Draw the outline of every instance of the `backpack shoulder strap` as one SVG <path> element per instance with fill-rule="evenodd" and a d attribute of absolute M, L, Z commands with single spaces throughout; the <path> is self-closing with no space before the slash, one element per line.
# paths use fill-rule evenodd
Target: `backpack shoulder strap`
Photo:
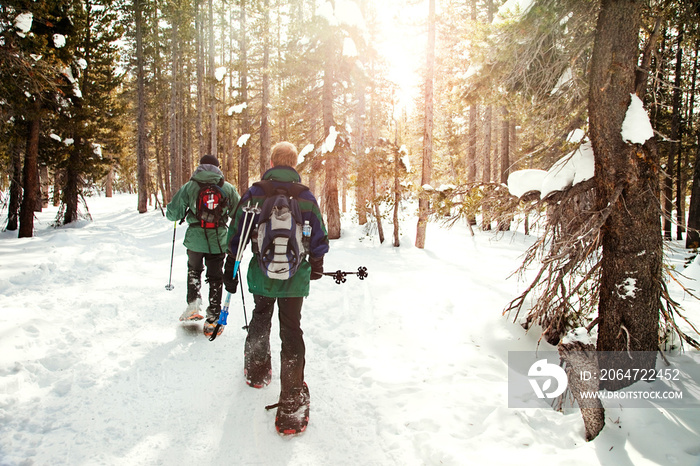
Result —
<path fill-rule="evenodd" d="M 264 190 L 265 197 L 269 197 L 273 195 L 274 193 L 274 189 L 273 182 L 269 180 L 261 180 L 256 182 L 251 186 L 256 186 Z"/>
<path fill-rule="evenodd" d="M 288 191 L 290 196 L 296 198 L 298 198 L 304 191 L 308 191 L 309 189 L 308 187 L 300 183 L 292 183 Z"/>
<path fill-rule="evenodd" d="M 195 180 L 194 180 L 197 184 L 200 190 L 202 189 L 210 186 L 216 189 L 221 192 L 223 196 L 228 197 L 223 189 L 224 184 L 224 180 L 222 179 L 215 183 L 210 183 L 202 182 Z"/>
<path fill-rule="evenodd" d="M 271 180 L 261 180 L 253 184 L 253 186 L 257 186 L 264 190 L 266 197 L 270 197 L 276 194 L 281 194 L 285 193 L 293 198 L 297 198 L 303 192 L 310 189 L 308 187 L 300 183 L 292 182 L 278 182 Z"/>

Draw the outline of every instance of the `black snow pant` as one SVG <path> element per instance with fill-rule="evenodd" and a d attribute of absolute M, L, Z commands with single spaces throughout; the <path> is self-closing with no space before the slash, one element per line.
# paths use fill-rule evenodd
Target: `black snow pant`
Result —
<path fill-rule="evenodd" d="M 211 321 L 217 319 L 221 309 L 221 304 L 223 289 L 223 265 L 226 254 L 217 254 L 203 253 L 187 250 L 188 260 L 187 304 L 191 303 L 201 297 L 200 291 L 201 285 L 201 276 L 206 264 L 206 280 L 209 286 L 209 305 L 207 308 L 207 318 Z"/>
<path fill-rule="evenodd" d="M 278 301 L 280 328 L 281 349 L 280 358 L 280 378 L 281 386 L 280 399 L 287 398 L 300 391 L 304 382 L 305 348 L 303 337 L 303 332 L 300 325 L 303 297 L 280 298 L 273 298 L 254 295 L 255 307 L 249 326 L 248 334 L 245 343 L 245 368 L 248 373 L 259 373 L 271 368 L 270 341 L 271 323 L 275 301 Z"/>

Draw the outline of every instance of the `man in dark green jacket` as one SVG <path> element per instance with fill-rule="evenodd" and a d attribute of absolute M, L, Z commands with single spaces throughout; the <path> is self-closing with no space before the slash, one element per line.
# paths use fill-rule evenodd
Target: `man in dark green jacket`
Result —
<path fill-rule="evenodd" d="M 206 276 L 209 287 L 209 304 L 206 310 L 206 320 L 204 324 L 204 335 L 211 336 L 220 312 L 223 282 L 223 263 L 227 246 L 227 239 L 229 216 L 235 209 L 240 199 L 238 192 L 230 183 L 224 181 L 224 176 L 219 167 L 219 160 L 211 155 L 205 155 L 200 159 L 200 163 L 189 181 L 181 187 L 167 206 L 166 217 L 172 221 L 184 220 L 189 224 L 184 239 L 184 244 L 187 249 L 188 260 L 187 308 L 180 317 L 180 321 L 195 321 L 203 319 L 201 312 L 201 275 L 206 264 Z M 218 221 L 210 223 L 202 221 L 197 215 L 197 206 L 200 189 L 209 185 L 217 187 L 224 196 L 225 204 Z"/>
<path fill-rule="evenodd" d="M 310 281 L 322 277 L 324 256 L 329 250 L 327 233 L 317 201 L 309 190 L 305 189 L 297 197 L 303 221 L 308 221 L 311 231 L 308 251 L 310 256 L 302 262 L 294 275 L 286 279 L 271 279 L 263 273 L 254 254 L 248 266 L 247 277 L 249 291 L 254 295 L 255 306 L 245 343 L 244 374 L 248 385 L 255 388 L 262 388 L 271 382 L 270 330 L 275 301 L 278 305 L 281 341 L 280 370 L 281 388 L 276 423 L 277 431 L 283 434 L 298 433 L 304 430 L 308 421 L 303 415 L 309 404 L 309 391 L 304 379 L 305 348 L 300 321 L 304 298 L 309 295 Z M 298 156 L 295 146 L 287 142 L 281 142 L 274 146 L 271 153 L 272 168 L 263 175 L 263 180 L 270 180 L 274 185 L 287 189 L 293 183 L 300 183 L 301 179 L 295 168 Z M 233 275 L 235 255 L 240 243 L 245 215 L 242 209 L 237 209 L 229 233 L 230 245 L 224 273 L 226 290 L 232 293 L 236 292 L 238 281 Z M 264 187 L 253 185 L 243 196 L 239 206 L 262 206 L 266 198 Z M 253 225 L 258 225 L 259 214 L 256 214 Z"/>

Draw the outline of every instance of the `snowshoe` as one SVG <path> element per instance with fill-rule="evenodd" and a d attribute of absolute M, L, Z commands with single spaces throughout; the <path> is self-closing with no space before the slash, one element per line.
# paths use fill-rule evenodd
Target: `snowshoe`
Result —
<path fill-rule="evenodd" d="M 259 389 L 263 388 L 271 383 L 272 372 L 270 367 L 264 367 L 257 370 L 251 369 L 253 370 L 244 369 L 244 374 L 247 385 L 251 387 Z"/>
<path fill-rule="evenodd" d="M 266 409 L 272 409 L 277 407 L 277 412 L 275 422 L 275 426 L 278 433 L 283 436 L 302 434 L 306 429 L 309 421 L 310 401 L 309 389 L 305 382 L 303 388 L 295 394 L 285 399 L 280 399 L 280 403 L 266 407 Z"/>
<path fill-rule="evenodd" d="M 210 338 L 213 334 L 217 326 L 217 319 L 212 322 L 210 322 L 208 318 L 204 323 L 203 328 L 203 332 L 205 337 L 209 337 Z M 221 335 L 224 329 L 224 325 L 220 325 L 217 334 L 217 336 Z"/>
<path fill-rule="evenodd" d="M 201 301 L 198 299 L 193 302 L 188 304 L 186 309 L 178 319 L 183 322 L 198 321 L 204 318 L 202 314 L 200 309 Z"/>

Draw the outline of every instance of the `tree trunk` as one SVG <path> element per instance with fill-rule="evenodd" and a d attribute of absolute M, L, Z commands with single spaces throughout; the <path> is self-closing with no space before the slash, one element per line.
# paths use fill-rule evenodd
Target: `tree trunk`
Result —
<path fill-rule="evenodd" d="M 664 215 L 663 228 L 665 240 L 672 240 L 672 214 L 674 203 L 674 189 L 673 191 L 676 164 L 676 160 L 681 158 L 679 152 L 681 91 L 682 47 L 683 32 L 681 28 L 677 37 L 677 47 L 675 71 L 675 80 L 672 101 L 671 139 L 669 147 L 668 160 L 666 167 L 666 176 L 664 180 L 663 201 L 664 199 Z M 680 184 L 680 179 L 676 179 L 675 182 Z M 680 201 L 676 199 L 677 205 Z"/>
<path fill-rule="evenodd" d="M 502 184 L 507 184 L 508 176 L 510 172 L 510 122 L 508 119 L 508 112 L 506 108 L 502 106 L 501 113 L 502 119 L 501 124 L 502 130 L 500 135 L 501 139 L 500 161 L 499 182 Z"/>
<path fill-rule="evenodd" d="M 341 192 L 341 211 L 343 214 L 347 212 L 347 186 L 346 182 L 347 178 L 346 179 L 347 174 L 346 173 L 342 173 L 340 177 L 341 185 L 340 194 Z"/>
<path fill-rule="evenodd" d="M 163 147 L 159 131 L 154 131 L 154 138 L 155 154 L 157 169 L 157 177 L 163 199 L 163 204 L 166 205 L 170 202 L 171 196 L 169 171 L 168 168 L 168 159 Z"/>
<path fill-rule="evenodd" d="M 491 183 L 491 157 L 492 135 L 492 117 L 493 113 L 492 106 L 488 105 L 485 110 L 484 123 L 484 134 L 483 157 L 483 171 L 482 182 L 487 183 Z M 482 230 L 486 231 L 491 230 L 491 212 L 488 211 L 489 207 L 482 207 Z"/>
<path fill-rule="evenodd" d="M 686 240 L 686 248 L 700 248 L 700 168 L 697 166 L 700 165 L 700 130 L 697 130 L 695 135 L 697 139 L 696 146 L 696 150 L 690 202 L 688 209 L 688 218 Z M 696 40 L 695 56 L 691 86 L 690 98 L 688 108 L 688 129 L 693 127 L 692 120 L 694 104 L 698 66 L 698 59 L 700 48 L 700 40 Z"/>
<path fill-rule="evenodd" d="M 466 160 L 467 164 L 467 183 L 475 183 L 477 175 L 476 155 L 477 141 L 477 126 L 478 106 L 473 102 L 469 109 L 468 147 Z M 474 24 L 476 24 L 477 18 L 477 4 L 476 0 L 471 0 L 471 19 Z M 471 225 L 475 224 L 475 218 L 471 218 L 468 220 Z"/>
<path fill-rule="evenodd" d="M 498 109 L 496 108 L 492 114 L 492 145 L 493 149 L 491 166 L 492 166 L 491 180 L 495 183 L 499 183 L 500 179 L 499 162 L 500 164 L 500 148 L 501 150 L 499 135 L 499 126 Z"/>
<path fill-rule="evenodd" d="M 630 100 L 630 95 L 635 89 L 635 68 L 637 63 L 640 4 L 633 0 L 603 0 L 597 24 L 590 74 L 589 111 L 591 139 L 595 155 L 597 210 L 610 212 L 602 231 L 602 247 L 600 296 L 598 310 L 599 324 L 597 351 L 616 352 L 619 357 L 605 358 L 601 368 L 613 369 L 626 368 L 651 369 L 655 367 L 656 352 L 658 348 L 658 324 L 662 274 L 662 243 L 658 202 L 658 188 L 657 156 L 653 137 L 643 147 L 623 142 L 620 132 Z M 633 378 L 629 380 L 601 381 L 601 389 L 617 390 L 636 382 Z"/>
<path fill-rule="evenodd" d="M 19 145 L 14 142 L 11 147 L 12 165 L 12 175 L 10 183 L 10 196 L 8 208 L 8 217 L 7 230 L 14 231 L 18 229 L 19 219 L 18 214 L 22 200 L 22 163 Z"/>
<path fill-rule="evenodd" d="M 468 146 L 466 162 L 467 160 L 467 183 L 475 183 L 477 175 L 476 155 L 477 139 L 477 120 L 478 106 L 475 104 L 470 106 L 469 113 Z"/>
<path fill-rule="evenodd" d="M 378 234 L 380 242 L 382 245 L 385 239 L 383 227 L 382 217 L 378 202 L 373 202 L 373 207 L 375 219 L 377 223 Z M 372 190 L 373 198 L 376 199 L 377 197 L 376 182 L 376 178 L 373 174 L 372 179 Z"/>
<path fill-rule="evenodd" d="M 225 167 L 232 156 L 230 147 L 232 147 L 231 134 L 228 130 L 228 123 L 233 119 L 224 120 L 219 122 L 222 126 L 221 137 L 219 140 L 219 167 L 224 175 L 225 180 L 227 175 Z M 227 63 L 226 53 L 228 48 L 225 41 L 227 32 L 231 37 L 234 24 L 229 22 L 228 25 L 226 16 L 227 8 L 224 7 L 219 9 L 219 17 L 221 34 L 220 61 L 222 65 Z M 219 104 L 218 107 L 220 112 L 227 108 L 226 81 L 226 76 L 221 79 Z M 226 68 L 226 75 L 232 75 L 233 73 L 232 67 L 234 62 L 232 60 Z M 187 93 L 188 97 L 188 101 L 187 108 L 190 113 L 192 106 L 189 102 L 189 93 Z M 224 115 L 221 112 L 219 116 Z M 187 131 L 188 136 L 191 133 Z"/>
<path fill-rule="evenodd" d="M 37 195 L 39 191 L 39 180 L 38 161 L 39 141 L 41 118 L 41 104 L 37 98 L 33 104 L 33 114 L 28 126 L 27 142 L 23 172 L 23 193 L 19 217 L 19 228 L 18 237 L 32 237 L 34 226 L 34 211 L 38 200 Z"/>
<path fill-rule="evenodd" d="M 41 187 L 40 191 L 41 199 L 39 212 L 40 210 L 49 206 L 49 189 L 50 183 L 48 167 L 45 165 L 40 166 L 40 183 Z"/>
<path fill-rule="evenodd" d="M 677 49 L 675 69 L 675 78 L 672 105 L 671 138 L 671 151 L 675 154 L 676 164 L 675 168 L 676 172 L 675 176 L 676 180 L 676 206 L 677 240 L 682 240 L 684 217 L 682 201 L 682 184 L 681 168 L 682 156 L 681 152 L 682 148 L 682 126 L 681 122 L 682 102 L 682 68 L 683 50 L 682 46 L 683 36 L 683 25 L 680 23 L 677 39 Z M 668 165 L 669 172 L 674 169 L 674 165 Z"/>
<path fill-rule="evenodd" d="M 144 213 L 147 211 L 148 189 L 148 164 L 146 148 L 146 105 L 143 46 L 143 34 L 142 5 L 141 0 L 134 0 L 135 12 L 137 69 L 137 173 L 138 195 L 137 208 L 139 213 Z"/>
<path fill-rule="evenodd" d="M 196 68 L 197 90 L 197 111 L 195 127 L 198 149 L 198 160 L 207 153 L 203 127 L 204 125 L 204 118 L 203 114 L 204 108 L 204 50 L 204 31 L 202 19 L 202 10 L 200 1 L 197 1 L 195 7 L 196 10 L 195 15 L 196 46 Z"/>
<path fill-rule="evenodd" d="M 592 377 L 585 382 L 579 375 L 584 371 L 593 374 L 600 373 L 595 351 L 595 347 L 591 344 L 586 344 L 576 341 L 564 344 L 560 343 L 558 349 L 561 361 L 565 363 L 567 378 L 569 382 L 568 386 L 581 411 L 584 422 L 586 441 L 591 441 L 598 435 L 605 425 L 605 412 L 600 399 L 593 397 L 588 397 L 582 393 L 590 394 L 599 392 L 599 385 L 597 378 Z"/>
<path fill-rule="evenodd" d="M 697 131 L 696 151 L 690 204 L 688 214 L 688 232 L 686 238 L 686 249 L 695 249 L 700 248 L 700 131 Z"/>
<path fill-rule="evenodd" d="M 158 181 L 160 186 L 164 205 L 169 203 L 174 192 L 171 188 L 172 182 L 169 160 L 168 103 L 164 100 L 160 103 L 155 105 L 153 111 L 153 139 L 154 149 L 157 167 L 157 173 Z M 151 57 L 154 77 L 154 82 L 152 86 L 156 89 L 161 89 L 164 85 L 164 83 L 161 60 L 164 55 L 161 49 L 158 39 L 153 44 L 153 56 Z M 152 8 L 153 15 L 150 18 L 150 24 L 158 24 L 158 8 Z M 162 111 L 158 111 L 159 107 Z"/>
<path fill-rule="evenodd" d="M 263 61 L 262 92 L 260 138 L 260 146 L 261 150 L 260 157 L 260 175 L 261 177 L 270 166 L 271 144 L 270 124 L 269 120 L 270 106 L 270 71 L 269 66 L 270 42 L 269 38 L 270 32 L 270 23 L 269 0 L 265 0 L 263 6 L 264 10 L 263 15 Z"/>
<path fill-rule="evenodd" d="M 357 128 L 357 134 L 354 139 L 355 145 L 355 152 L 357 155 L 356 161 L 357 179 L 355 191 L 356 199 L 356 210 L 358 217 L 358 223 L 364 226 L 367 222 L 366 202 L 367 200 L 367 177 L 362 175 L 362 171 L 365 166 L 363 162 L 366 158 L 365 149 L 366 145 L 365 136 L 366 95 L 364 85 L 356 88 L 357 104 L 355 118 L 355 124 Z"/>
<path fill-rule="evenodd" d="M 54 177 L 54 187 L 52 203 L 54 207 L 58 207 L 60 204 L 61 191 L 61 187 L 63 183 L 63 179 L 65 175 L 65 171 L 63 169 L 55 170 Z"/>
<path fill-rule="evenodd" d="M 237 33 L 234 32 L 235 17 L 235 13 L 232 7 L 229 11 L 229 17 L 228 22 L 231 29 L 229 37 L 229 62 L 231 65 L 231 71 L 229 74 L 229 99 L 230 103 L 236 103 L 235 95 L 238 91 L 237 86 L 238 73 L 236 73 L 234 68 L 238 52 L 234 46 L 234 43 L 237 39 Z M 236 128 L 237 124 L 234 118 L 228 118 L 228 136 L 230 149 L 227 155 L 226 163 L 223 169 L 225 175 L 228 181 L 237 185 L 237 175 L 236 171 L 238 166 L 237 161 L 237 147 L 235 143 L 237 133 Z"/>
<path fill-rule="evenodd" d="M 327 214 L 327 227 L 329 239 L 338 239 L 341 235 L 340 210 L 339 204 L 338 181 L 338 157 L 337 153 L 341 150 L 337 143 L 332 151 L 325 154 L 325 161 L 326 176 L 324 193 L 326 202 L 325 206 Z M 324 129 L 324 138 L 327 138 L 330 133 L 331 127 L 335 126 L 333 111 L 334 53 L 332 39 L 327 37 L 325 44 L 325 58 L 323 80 L 323 89 L 322 106 Z"/>
<path fill-rule="evenodd" d="M 169 129 L 170 175 L 170 197 L 173 197 L 182 184 L 180 156 L 178 152 L 178 142 L 179 138 L 178 127 L 178 101 L 177 96 L 179 68 L 180 68 L 178 45 L 179 39 L 177 19 L 172 26 L 172 62 L 171 67 L 172 71 L 171 84 L 171 90 L 169 110 Z"/>
<path fill-rule="evenodd" d="M 425 112 L 423 140 L 422 175 L 421 182 L 421 186 L 429 185 L 431 183 L 432 167 L 433 139 L 433 86 L 435 62 L 435 31 L 436 27 L 435 12 L 435 0 L 429 0 L 428 38 L 424 101 L 425 103 Z M 419 200 L 419 211 L 415 246 L 420 249 L 425 248 L 427 223 L 430 209 L 430 205 L 429 200 L 422 195 Z"/>
<path fill-rule="evenodd" d="M 476 183 L 477 175 L 476 150 L 477 146 L 477 126 L 478 106 L 474 104 L 470 106 L 469 113 L 468 145 L 466 161 L 467 165 L 467 183 L 472 184 Z M 468 224 L 470 227 L 477 224 L 476 217 L 475 215 L 471 215 L 467 220 Z"/>
<path fill-rule="evenodd" d="M 193 163 L 192 156 L 192 136 L 193 106 L 191 93 L 189 92 L 191 71 L 188 67 L 183 80 L 180 86 L 179 96 L 179 104 L 181 109 L 180 138 L 181 143 L 182 175 L 183 180 L 189 180 L 192 174 Z"/>
<path fill-rule="evenodd" d="M 217 136 L 218 138 L 217 110 L 215 66 L 214 24 L 213 0 L 209 0 L 209 57 L 210 99 L 210 123 L 211 139 L 210 154 L 214 156 L 218 156 L 218 147 Z"/>
<path fill-rule="evenodd" d="M 398 144 L 397 140 L 394 145 L 395 154 L 394 155 L 394 197 L 393 220 L 393 247 L 400 247 L 400 234 L 399 213 L 401 196 L 400 193 L 400 181 L 399 177 L 400 173 L 400 154 Z"/>
<path fill-rule="evenodd" d="M 652 58 L 655 54 L 656 50 L 656 46 L 661 35 L 662 16 L 660 14 L 656 20 L 654 28 L 645 46 L 641 62 L 636 72 L 635 86 L 636 94 L 641 98 L 645 95 L 648 79 L 648 75 L 652 62 Z"/>
<path fill-rule="evenodd" d="M 247 52 L 246 5 L 245 0 L 242 0 L 240 7 L 240 36 L 239 40 L 240 52 L 240 93 L 242 103 L 248 103 L 248 75 Z M 239 193 L 242 195 L 248 189 L 249 179 L 249 170 L 250 152 L 248 142 L 240 148 L 239 173 Z M 241 125 L 243 134 L 250 134 L 251 128 L 248 106 L 241 111 Z"/>
<path fill-rule="evenodd" d="M 113 197 L 113 187 L 114 171 L 114 167 L 110 167 L 110 168 L 105 178 L 105 197 L 109 198 Z"/>
<path fill-rule="evenodd" d="M 63 224 L 69 224 L 78 220 L 78 200 L 80 188 L 80 176 L 76 168 L 79 162 L 78 150 L 79 142 L 77 139 L 71 150 L 65 174 L 65 182 L 62 197 L 64 208 Z"/>
<path fill-rule="evenodd" d="M 508 110 L 503 106 L 502 113 L 501 150 L 500 153 L 500 175 L 499 180 L 502 185 L 507 185 L 508 176 L 510 172 L 510 122 L 508 119 Z M 509 231 L 510 229 L 511 222 L 503 213 L 499 213 L 498 231 Z"/>
<path fill-rule="evenodd" d="M 491 165 L 492 140 L 493 106 L 487 105 L 484 114 L 483 130 L 484 143 L 482 151 L 483 155 L 483 173 L 481 182 L 485 183 L 490 183 L 492 179 L 491 174 L 492 170 Z M 486 208 L 482 208 L 482 230 L 486 231 L 491 230 L 491 213 Z M 492 0 L 487 0 L 486 4 L 487 12 L 487 23 L 490 24 L 493 22 L 495 8 Z"/>
<path fill-rule="evenodd" d="M 484 118 L 484 134 L 483 157 L 483 171 L 482 182 L 487 183 L 491 183 L 491 161 L 492 139 L 492 122 L 493 110 L 491 104 L 486 107 Z"/>

